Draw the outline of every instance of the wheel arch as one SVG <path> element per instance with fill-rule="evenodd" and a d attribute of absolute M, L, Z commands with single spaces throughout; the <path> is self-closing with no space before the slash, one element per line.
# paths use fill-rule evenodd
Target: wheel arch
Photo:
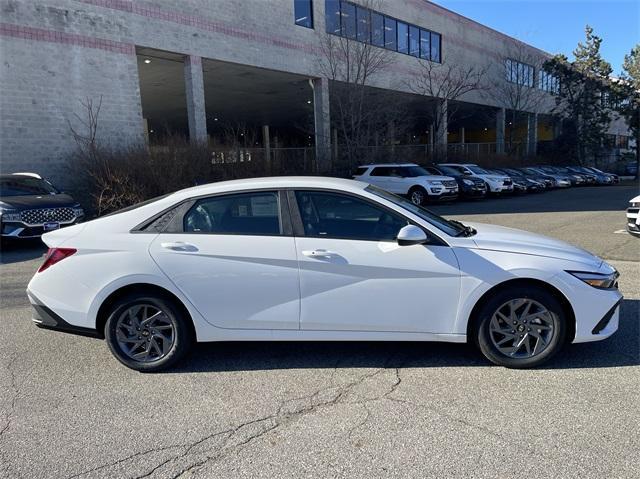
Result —
<path fill-rule="evenodd" d="M 488 290 L 477 300 L 470 313 L 468 318 L 466 331 L 467 337 L 467 342 L 473 341 L 475 337 L 475 331 L 477 324 L 479 311 L 495 292 L 507 288 L 533 286 L 543 289 L 554 296 L 561 304 L 564 312 L 568 318 L 566 343 L 570 343 L 574 340 L 576 332 L 576 320 L 573 308 L 566 296 L 558 289 L 549 283 L 538 279 L 530 278 L 517 278 L 505 281 L 494 286 Z"/>
<path fill-rule="evenodd" d="M 118 300 L 127 295 L 135 293 L 152 294 L 156 294 L 172 302 L 185 316 L 188 320 L 187 322 L 190 326 L 193 339 L 197 337 L 194 321 L 192 316 L 185 304 L 172 292 L 158 285 L 149 283 L 133 283 L 122 286 L 110 293 L 101 303 L 96 315 L 96 330 L 99 336 L 104 338 L 104 328 L 111 308 Z"/>

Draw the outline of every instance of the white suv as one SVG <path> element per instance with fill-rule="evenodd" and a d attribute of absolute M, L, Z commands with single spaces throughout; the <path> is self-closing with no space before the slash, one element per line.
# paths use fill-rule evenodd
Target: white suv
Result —
<path fill-rule="evenodd" d="M 640 196 L 637 196 L 630 200 L 629 207 L 626 212 L 627 220 L 627 228 L 628 232 L 636 236 L 640 236 Z"/>
<path fill-rule="evenodd" d="M 511 178 L 507 176 L 492 173 L 474 164 L 466 164 L 444 163 L 440 166 L 446 166 L 455 169 L 465 175 L 478 177 L 485 181 L 488 187 L 489 192 L 495 194 L 513 192 L 513 182 Z"/>
<path fill-rule="evenodd" d="M 458 195 L 458 183 L 453 177 L 432 175 L 423 168 L 413 163 L 403 163 L 401 164 L 374 164 L 358 167 L 353 179 L 375 185 L 392 193 L 408 196 L 414 204 L 420 205 L 429 200 L 455 199 Z"/>

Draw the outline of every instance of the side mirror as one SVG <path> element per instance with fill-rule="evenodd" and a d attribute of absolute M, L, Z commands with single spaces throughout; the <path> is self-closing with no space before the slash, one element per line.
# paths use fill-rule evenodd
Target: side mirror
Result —
<path fill-rule="evenodd" d="M 418 244 L 423 244 L 427 242 L 428 238 L 425 232 L 420 228 L 414 225 L 409 225 L 402 227 L 397 236 L 397 241 L 400 246 L 406 246 Z"/>

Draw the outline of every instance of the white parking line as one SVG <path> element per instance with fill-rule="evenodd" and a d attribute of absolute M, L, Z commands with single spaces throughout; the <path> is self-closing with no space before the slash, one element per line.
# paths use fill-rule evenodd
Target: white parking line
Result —
<path fill-rule="evenodd" d="M 627 230 L 625 229 L 622 229 L 614 231 L 614 234 L 626 234 L 627 232 Z"/>

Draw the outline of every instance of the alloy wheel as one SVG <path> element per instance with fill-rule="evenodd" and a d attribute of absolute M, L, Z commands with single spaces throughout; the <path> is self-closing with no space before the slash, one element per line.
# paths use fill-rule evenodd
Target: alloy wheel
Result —
<path fill-rule="evenodd" d="M 127 357 L 136 361 L 147 363 L 157 361 L 166 356 L 173 348 L 176 338 L 176 324 L 172 318 L 156 306 L 148 304 L 136 304 L 125 310 L 118 318 L 115 329 L 118 346 Z"/>
<path fill-rule="evenodd" d="M 419 206 L 423 204 L 425 197 L 424 193 L 420 190 L 415 189 L 417 190 L 412 191 L 410 197 L 412 203 Z"/>
<path fill-rule="evenodd" d="M 535 357 L 542 353 L 549 345 L 555 333 L 555 315 L 540 303 L 528 298 L 518 298 L 506 302 L 495 311 L 490 321 L 489 328 L 490 338 L 493 344 L 501 354 L 510 357 L 523 359 Z"/>

